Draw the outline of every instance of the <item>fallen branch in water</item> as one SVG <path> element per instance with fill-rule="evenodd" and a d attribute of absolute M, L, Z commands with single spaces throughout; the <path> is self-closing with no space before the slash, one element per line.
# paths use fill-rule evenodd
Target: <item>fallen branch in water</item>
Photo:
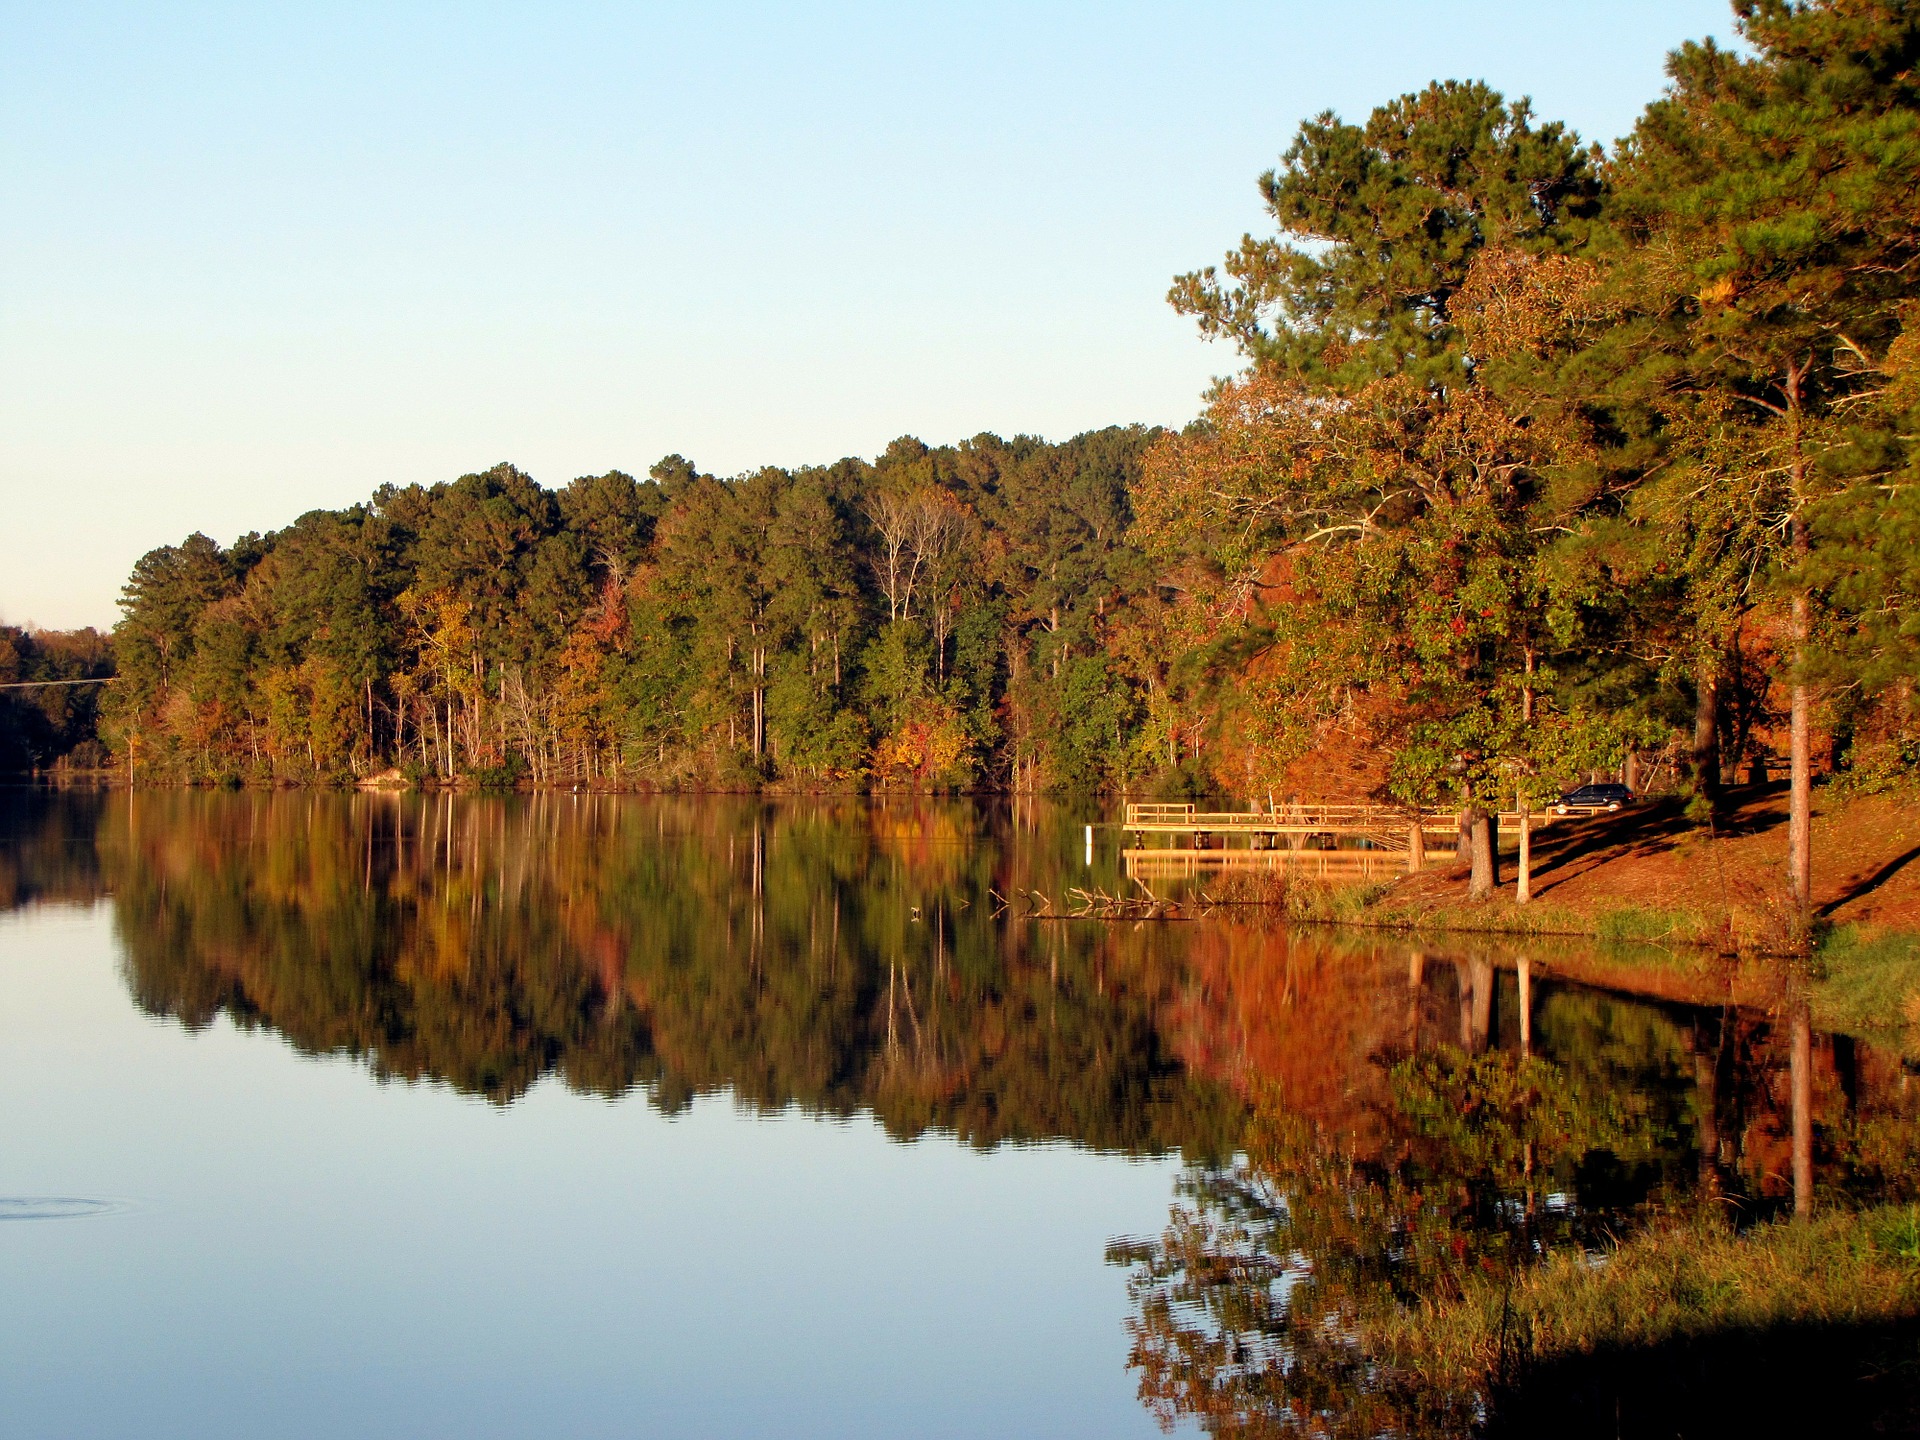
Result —
<path fill-rule="evenodd" d="M 1126 920 L 1185 918 L 1176 904 L 1160 900 L 1149 889 L 1145 899 L 1114 894 L 1098 889 L 1086 889 L 1075 887 L 1068 892 L 1075 902 L 1074 917 Z"/>

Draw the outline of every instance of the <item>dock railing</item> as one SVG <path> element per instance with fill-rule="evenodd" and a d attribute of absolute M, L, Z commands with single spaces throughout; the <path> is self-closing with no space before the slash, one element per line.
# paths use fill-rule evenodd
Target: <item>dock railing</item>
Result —
<path fill-rule="evenodd" d="M 1273 831 L 1312 829 L 1353 831 L 1407 827 L 1415 818 L 1410 812 L 1391 806 L 1357 804 L 1277 804 L 1268 808 L 1243 811 L 1202 811 L 1192 804 L 1128 803 L 1123 828 L 1134 830 L 1166 830 Z M 1420 822 L 1432 828 L 1456 824 L 1453 812 L 1431 812 L 1420 816 Z"/>
<path fill-rule="evenodd" d="M 1127 828 L 1134 828 L 1141 823 L 1185 823 L 1191 821 L 1197 810 L 1192 803 L 1129 803 L 1126 808 Z"/>
<path fill-rule="evenodd" d="M 1424 868 L 1431 853 L 1458 853 L 1461 816 L 1454 810 L 1414 810 L 1379 804 L 1291 803 L 1239 811 L 1205 811 L 1190 803 L 1141 802 L 1127 804 L 1122 828 L 1133 833 L 1134 848 L 1122 850 L 1130 866 L 1143 865 L 1161 874 L 1197 867 L 1256 865 L 1297 867 L 1298 860 L 1276 858 L 1303 853 L 1390 854 L 1410 872 Z M 1542 809 L 1525 817 L 1530 831 L 1548 824 L 1556 817 Z M 1149 836 L 1166 837 L 1171 849 L 1148 849 Z M 1518 813 L 1499 817 L 1502 831 L 1521 822 Z M 1322 868 L 1329 875 L 1337 868 L 1354 868 L 1353 862 L 1335 860 Z M 1368 861 L 1360 868 L 1371 874 L 1381 861 Z"/>
<path fill-rule="evenodd" d="M 1428 831 L 1454 831 L 1460 818 L 1454 810 L 1428 810 L 1417 812 L 1386 805 L 1299 803 L 1245 811 L 1202 811 L 1192 804 L 1129 803 L 1121 829 L 1143 832 L 1277 832 L 1318 830 L 1338 833 L 1403 832 L 1415 824 Z M 1530 812 L 1530 827 L 1538 828 L 1560 817 L 1545 806 Z M 1518 812 L 1502 812 L 1498 818 L 1503 828 L 1519 824 Z M 1573 816 L 1595 812 L 1583 807 L 1568 810 Z"/>

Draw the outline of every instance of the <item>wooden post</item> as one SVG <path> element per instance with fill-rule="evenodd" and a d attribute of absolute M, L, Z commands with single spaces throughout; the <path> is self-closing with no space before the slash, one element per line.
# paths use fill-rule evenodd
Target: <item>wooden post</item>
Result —
<path fill-rule="evenodd" d="M 1408 873 L 1419 874 L 1426 866 L 1424 831 L 1422 821 L 1417 817 L 1409 827 L 1408 838 Z"/>

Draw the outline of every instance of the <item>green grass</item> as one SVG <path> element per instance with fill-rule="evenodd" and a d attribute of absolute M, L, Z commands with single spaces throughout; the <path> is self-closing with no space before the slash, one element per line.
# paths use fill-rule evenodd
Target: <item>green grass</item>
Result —
<path fill-rule="evenodd" d="M 1815 1021 L 1823 1028 L 1886 1038 L 1907 1035 L 1920 1029 L 1920 936 L 1909 932 L 1872 931 L 1858 926 L 1841 926 L 1821 936 L 1814 954 L 1815 981 L 1812 998 Z"/>
<path fill-rule="evenodd" d="M 1369 1350 L 1420 1389 L 1461 1396 L 1525 1386 L 1529 1376 L 1562 1369 L 1583 1357 L 1630 1352 L 1672 1354 L 1698 1344 L 1820 1327 L 1861 1328 L 1920 1320 L 1920 1208 L 1888 1206 L 1856 1212 L 1834 1212 L 1806 1222 L 1778 1221 L 1740 1232 L 1714 1220 L 1674 1221 L 1642 1233 L 1599 1258 L 1564 1251 L 1530 1270 L 1509 1286 L 1496 1276 L 1479 1277 L 1455 1298 L 1399 1310 L 1368 1324 Z"/>
<path fill-rule="evenodd" d="M 1712 930 L 1707 918 L 1695 912 L 1676 909 L 1624 905 L 1603 912 L 1591 921 L 1594 935 L 1603 941 L 1637 943 L 1700 943 Z"/>

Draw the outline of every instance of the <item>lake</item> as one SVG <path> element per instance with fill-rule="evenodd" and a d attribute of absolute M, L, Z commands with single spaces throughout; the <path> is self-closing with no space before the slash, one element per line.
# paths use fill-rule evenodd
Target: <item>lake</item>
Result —
<path fill-rule="evenodd" d="M 1014 802 L 170 792 L 98 795 L 13 789 L 0 808 L 0 1328 L 9 1436 L 440 1435 L 1141 1436 L 1363 1410 L 1370 1381 L 1351 1356 L 1304 1357 L 1281 1316 L 1347 1263 L 1414 1295 L 1471 1266 L 1601 1245 L 1651 1216 L 1709 1203 L 1758 1219 L 1794 1205 L 1794 1129 L 1821 1136 L 1819 1186 L 1846 1184 L 1835 1136 L 1873 1117 L 1910 1117 L 1902 1062 L 1842 1037 L 1806 1037 L 1702 963 L 1634 966 L 1593 952 L 1285 929 L 1256 911 L 1190 904 L 1179 921 L 1065 918 L 1072 891 L 1123 891 L 1116 831 L 1084 839 L 1096 809 Z M 1354 1175 L 1404 1206 L 1368 1233 Z M 1315 1239 L 1316 1204 L 1362 1233 Z"/>

